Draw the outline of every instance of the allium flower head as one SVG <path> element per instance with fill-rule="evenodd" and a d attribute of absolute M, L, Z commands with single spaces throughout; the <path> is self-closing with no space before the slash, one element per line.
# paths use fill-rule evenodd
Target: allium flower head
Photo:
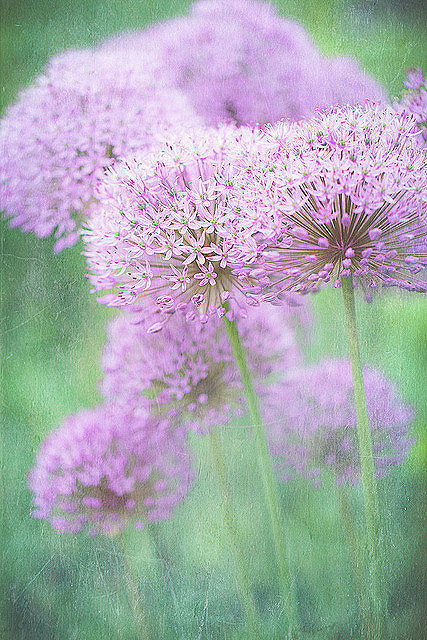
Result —
<path fill-rule="evenodd" d="M 1 195 L 0 206 L 11 220 L 11 225 L 44 237 L 56 231 L 56 252 L 75 243 L 79 234 L 79 222 L 87 217 L 94 203 L 94 186 L 106 167 L 118 156 L 149 148 L 161 130 L 170 125 L 184 124 L 194 120 L 195 115 L 186 98 L 177 91 L 161 87 L 151 72 L 150 60 L 117 52 L 80 50 L 67 52 L 52 58 L 43 76 L 38 77 L 33 85 L 21 92 L 16 103 L 9 108 L 0 124 L 0 165 Z"/>
<path fill-rule="evenodd" d="M 74 532 L 85 530 L 91 535 L 99 534 L 116 535 L 131 521 L 136 528 L 142 528 L 146 523 L 168 518 L 187 493 L 192 476 L 187 451 L 183 442 L 177 437 L 171 438 L 167 420 L 154 419 L 141 414 L 137 417 L 116 407 L 107 404 L 91 410 L 85 410 L 66 419 L 62 426 L 51 434 L 43 443 L 38 453 L 35 466 L 30 475 L 30 487 L 34 493 L 35 517 L 46 519 L 59 531 Z"/>
<path fill-rule="evenodd" d="M 407 114 L 414 117 L 417 126 L 422 132 L 417 138 L 418 142 L 425 147 L 427 140 L 427 90 L 426 81 L 420 68 L 414 68 L 409 71 L 407 79 L 405 83 L 406 90 L 400 103 L 395 105 L 395 107 L 399 113 Z"/>
<path fill-rule="evenodd" d="M 91 281 L 97 290 L 112 291 L 100 301 L 113 306 L 126 306 L 138 303 L 169 314 L 188 304 L 206 319 L 212 314 L 223 315 L 225 300 L 233 309 L 255 303 L 265 286 L 269 285 L 269 252 L 260 245 L 259 225 L 263 223 L 256 214 L 247 215 L 233 201 L 233 161 L 235 153 L 246 153 L 258 144 L 259 134 L 246 128 L 237 129 L 231 125 L 216 130 L 201 127 L 166 144 L 150 158 L 145 157 L 142 162 L 116 162 L 99 189 L 100 210 L 91 218 L 85 236 Z"/>
<path fill-rule="evenodd" d="M 278 458 L 278 471 L 287 480 L 297 472 L 319 484 L 322 471 L 328 469 L 333 471 L 339 484 L 346 482 L 353 484 L 360 480 L 360 463 L 352 376 L 349 360 L 326 360 L 317 364 L 292 371 L 282 383 L 280 390 L 271 394 L 265 403 L 265 413 L 272 454 Z M 391 467 L 404 461 L 414 441 L 407 435 L 409 427 L 415 413 L 402 402 L 393 383 L 377 370 L 365 367 L 364 374 L 376 472 L 377 477 L 384 475 Z"/>
<path fill-rule="evenodd" d="M 254 158 L 251 170 L 240 173 L 234 187 L 240 194 L 242 210 L 251 210 L 263 218 L 265 238 L 270 233 L 268 244 L 271 259 L 276 252 L 276 269 L 284 290 L 307 292 L 334 279 L 338 287 L 342 276 L 353 276 L 356 281 L 367 287 L 396 285 L 410 290 L 425 291 L 425 284 L 416 276 L 426 265 L 426 216 L 427 186 L 426 155 L 415 140 L 414 119 L 405 115 L 398 116 L 392 109 L 367 105 L 363 107 L 335 109 L 291 128 L 281 125 L 270 130 L 271 150 Z"/>
<path fill-rule="evenodd" d="M 330 107 L 336 104 L 354 104 L 368 99 L 377 100 L 385 99 L 384 91 L 373 79 L 363 72 L 355 60 L 347 57 L 330 58 L 322 55 L 303 27 L 293 21 L 282 18 L 271 3 L 248 0 L 202 0 L 193 4 L 189 15 L 156 25 L 146 31 L 116 38 L 104 45 L 108 48 L 128 48 L 143 52 L 154 49 L 157 55 L 157 68 L 169 83 L 183 91 L 190 97 L 198 113 L 213 125 L 229 119 L 241 124 L 274 122 L 282 118 L 296 120 L 312 116 L 316 108 Z"/>
<path fill-rule="evenodd" d="M 173 432 L 185 433 L 190 429 L 203 433 L 211 427 L 227 424 L 234 417 L 245 412 L 245 398 L 241 380 L 223 324 L 218 318 L 214 318 L 208 323 L 188 323 L 183 313 L 174 314 L 162 331 L 152 335 L 147 334 L 148 321 L 135 314 L 124 313 L 110 324 L 109 335 L 103 358 L 104 377 L 101 390 L 107 398 L 137 411 L 139 407 L 150 410 L 152 415 L 168 416 Z M 281 308 L 272 308 L 268 314 L 260 306 L 251 309 L 246 318 L 238 318 L 237 323 L 258 392 L 262 395 L 285 368 L 293 367 L 300 363 L 301 357 L 290 323 L 292 318 L 290 312 L 285 313 Z"/>

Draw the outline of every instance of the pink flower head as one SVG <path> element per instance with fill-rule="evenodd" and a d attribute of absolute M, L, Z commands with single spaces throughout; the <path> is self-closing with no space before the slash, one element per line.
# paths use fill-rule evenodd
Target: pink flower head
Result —
<path fill-rule="evenodd" d="M 415 119 L 417 128 L 414 127 L 414 131 L 421 130 L 421 134 L 416 138 L 421 145 L 425 147 L 427 140 L 427 89 L 426 80 L 420 68 L 412 68 L 408 73 L 407 81 L 405 82 L 406 90 L 400 103 L 395 104 L 395 108 L 399 113 L 411 116 Z"/>
<path fill-rule="evenodd" d="M 212 314 L 224 315 L 224 302 L 240 312 L 247 304 L 256 304 L 265 287 L 271 285 L 269 274 L 274 256 L 259 245 L 264 238 L 259 232 L 264 219 L 256 213 L 241 210 L 233 189 L 234 158 L 236 154 L 244 155 L 257 146 L 260 134 L 244 128 L 237 129 L 230 124 L 217 130 L 199 127 L 190 134 L 181 133 L 176 142 L 171 140 L 150 157 L 146 156 L 141 161 L 115 163 L 99 189 L 100 206 L 96 214 L 90 219 L 85 237 L 90 275 L 95 290 L 112 292 L 99 301 L 112 306 L 129 306 L 139 302 L 147 309 L 162 311 L 167 315 L 189 305 L 205 320 Z"/>
<path fill-rule="evenodd" d="M 189 455 L 183 442 L 176 436 L 172 438 L 167 420 L 152 418 L 142 414 L 135 416 L 121 408 L 107 404 L 91 410 L 85 410 L 66 419 L 62 426 L 51 434 L 43 443 L 37 455 L 36 463 L 30 475 L 30 487 L 34 494 L 35 517 L 48 520 L 58 531 L 77 532 L 84 529 L 91 535 L 102 533 L 106 535 L 116 535 L 131 521 L 136 528 L 141 528 L 148 522 L 153 522 L 170 517 L 174 509 L 183 499 L 188 491 L 192 476 L 189 464 Z"/>
<path fill-rule="evenodd" d="M 264 412 L 269 435 L 272 454 L 278 458 L 278 470 L 284 479 L 299 473 L 319 484 L 322 472 L 328 469 L 333 471 L 339 484 L 345 482 L 354 484 L 360 481 L 360 463 L 352 378 L 350 362 L 341 360 L 326 360 L 317 364 L 292 371 L 277 389 L 266 399 Z M 367 367 L 364 371 L 364 376 L 373 445 L 375 467 L 377 476 L 382 476 L 394 466 L 404 461 L 414 441 L 407 434 L 415 413 L 402 402 L 393 383 L 378 371 Z"/>
<path fill-rule="evenodd" d="M 156 25 L 146 31 L 118 37 L 105 43 L 104 47 L 131 49 L 141 52 L 154 50 L 157 56 L 156 67 L 169 83 L 189 96 L 198 113 L 214 126 L 225 120 L 232 120 L 239 124 L 274 122 L 282 118 L 297 120 L 312 116 L 317 108 L 326 108 L 338 104 L 354 104 L 368 99 L 377 100 L 385 99 L 385 93 L 378 83 L 364 72 L 355 60 L 347 57 L 324 57 L 303 27 L 294 21 L 282 18 L 271 3 L 248 0 L 200 0 L 192 5 L 189 15 Z"/>
<path fill-rule="evenodd" d="M 425 291 L 426 284 L 420 280 L 420 274 L 426 263 L 426 222 L 427 178 L 425 154 L 415 139 L 413 118 L 405 115 L 399 116 L 391 108 L 368 106 L 351 108 L 338 108 L 291 128 L 280 125 L 270 130 L 270 150 L 254 156 L 251 169 L 236 174 L 235 187 L 241 210 L 263 216 L 264 225 L 262 229 L 269 251 L 276 254 L 276 275 L 284 290 L 303 292 L 315 290 L 325 283 L 335 280 L 338 287 L 342 276 L 352 276 L 361 285 L 372 288 L 395 285 L 414 291 Z"/>
<path fill-rule="evenodd" d="M 108 341 L 104 352 L 103 365 L 105 374 L 101 389 L 107 399 L 137 410 L 147 408 L 154 415 L 165 416 L 170 420 L 172 431 L 184 434 L 190 429 L 203 433 L 213 426 L 225 425 L 235 416 L 244 413 L 246 405 L 241 380 L 223 324 L 218 318 L 212 318 L 209 323 L 188 323 L 184 313 L 180 312 L 173 315 L 162 331 L 154 334 L 147 334 L 149 322 L 138 314 L 124 313 L 110 324 Z M 245 348 L 258 393 L 264 394 L 284 368 L 290 368 L 300 363 L 301 357 L 291 325 L 292 316 L 300 317 L 298 310 L 293 314 L 275 306 L 266 314 L 262 307 L 250 308 L 247 318 L 238 318 L 237 323 L 242 342 Z"/>
<path fill-rule="evenodd" d="M 194 120 L 195 115 L 186 98 L 177 91 L 162 87 L 156 79 L 148 55 L 144 58 L 124 52 L 77 50 L 67 52 L 52 58 L 44 74 L 36 79 L 35 84 L 21 92 L 17 102 L 9 108 L 0 124 L 0 171 L 1 197 L 0 206 L 11 220 L 11 225 L 44 237 L 55 232 L 57 253 L 78 240 L 80 222 L 88 217 L 96 200 L 94 188 L 105 168 L 121 155 L 148 149 L 160 132 L 170 125 L 184 124 Z"/>

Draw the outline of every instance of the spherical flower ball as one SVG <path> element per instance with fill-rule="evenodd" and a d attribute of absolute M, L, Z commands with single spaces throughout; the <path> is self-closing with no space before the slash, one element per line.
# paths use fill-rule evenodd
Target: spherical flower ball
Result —
<path fill-rule="evenodd" d="M 217 129 L 198 127 L 190 132 L 170 136 L 163 146 L 150 156 L 115 163 L 98 189 L 99 209 L 89 220 L 84 237 L 91 281 L 95 291 L 111 292 L 99 301 L 110 306 L 127 307 L 138 304 L 169 314 L 189 304 L 205 320 L 213 315 L 225 315 L 224 303 L 231 307 L 229 316 L 251 304 L 257 304 L 266 286 L 270 287 L 270 252 L 263 247 L 264 237 L 258 233 L 264 219 L 256 212 L 242 210 L 232 192 L 235 154 L 247 155 L 259 143 L 260 133 L 249 129 L 225 125 Z"/>
<path fill-rule="evenodd" d="M 184 313 L 175 313 L 160 332 L 147 334 L 148 320 L 142 315 L 124 312 L 110 324 L 103 359 L 104 376 L 101 389 L 107 400 L 121 403 L 135 411 L 148 409 L 152 415 L 166 416 L 174 432 L 184 434 L 190 429 L 202 434 L 212 427 L 227 425 L 232 418 L 245 412 L 246 402 L 240 375 L 222 321 L 217 318 L 208 323 L 188 323 Z M 275 306 L 266 314 L 261 307 L 253 307 L 245 318 L 239 318 L 236 322 L 258 393 L 263 395 L 285 369 L 292 368 L 301 362 L 301 356 L 291 324 L 291 313 Z M 292 316 L 300 317 L 297 308 Z"/>
<path fill-rule="evenodd" d="M 271 256 L 275 254 L 277 275 L 284 291 L 310 292 L 331 281 L 340 287 L 341 277 L 350 276 L 367 290 L 393 285 L 414 291 L 425 291 L 426 283 L 420 279 L 426 264 L 426 223 L 427 177 L 425 152 L 416 141 L 413 118 L 407 115 L 397 115 L 393 109 L 367 105 L 358 107 L 338 108 L 292 127 L 278 125 L 270 130 L 271 149 L 255 156 L 250 170 L 236 174 L 234 186 L 241 209 L 264 215 L 264 233 Z"/>
<path fill-rule="evenodd" d="M 132 522 L 136 528 L 142 528 L 147 522 L 154 522 L 171 517 L 174 509 L 184 498 L 188 492 L 192 477 L 188 452 L 182 440 L 177 437 L 171 438 L 167 420 L 150 417 L 140 412 L 137 417 L 121 408 L 106 404 L 91 410 L 84 410 L 70 417 L 44 441 L 37 455 L 35 466 L 30 475 L 29 485 L 34 495 L 34 516 L 49 521 L 57 530 L 65 532 L 87 531 L 90 535 L 103 534 L 110 536 L 116 535 Z"/>
<path fill-rule="evenodd" d="M 119 156 L 148 149 L 167 126 L 185 125 L 197 119 L 188 101 L 179 91 L 161 86 L 152 72 L 149 59 L 116 53 L 87 50 L 68 51 L 51 59 L 44 74 L 37 78 L 34 84 L 21 92 L 16 103 L 9 108 L 0 124 L 0 178 L 1 190 L 0 207 L 10 219 L 11 226 L 34 232 L 40 238 L 56 232 L 56 253 L 78 241 L 80 222 L 87 218 L 96 203 L 94 187 L 106 168 Z"/>
<path fill-rule="evenodd" d="M 248 0 L 201 0 L 192 5 L 189 15 L 156 25 L 143 32 L 123 36 L 105 44 L 106 48 L 133 48 L 141 52 L 154 49 L 157 54 L 157 67 L 171 85 L 180 89 L 189 96 L 198 113 L 213 125 L 230 119 L 239 124 L 274 122 L 282 118 L 297 120 L 312 116 L 317 108 L 324 108 L 339 104 L 354 104 L 368 99 L 385 100 L 385 92 L 375 80 L 363 72 L 356 61 L 348 57 L 327 57 L 322 55 L 304 28 L 296 22 L 282 18 L 271 3 Z"/>
<path fill-rule="evenodd" d="M 360 462 L 352 377 L 350 362 L 346 360 L 326 360 L 317 364 L 294 370 L 283 380 L 279 393 L 275 391 L 265 400 L 264 411 L 272 454 L 277 458 L 277 468 L 282 478 L 287 480 L 300 473 L 316 484 L 320 483 L 322 472 L 328 470 L 334 473 L 338 484 L 346 483 L 353 484 L 360 482 Z M 372 438 L 375 468 L 377 477 L 382 476 L 394 466 L 404 462 L 414 440 L 407 434 L 414 415 L 414 411 L 403 403 L 394 384 L 381 373 L 367 366 L 364 370 L 364 377 Z"/>
<path fill-rule="evenodd" d="M 412 68 L 409 72 L 405 84 L 406 90 L 400 103 L 395 104 L 395 107 L 399 113 L 406 114 L 414 117 L 418 128 L 421 132 L 417 138 L 420 145 L 425 146 L 427 141 L 427 89 L 426 80 L 420 68 Z"/>

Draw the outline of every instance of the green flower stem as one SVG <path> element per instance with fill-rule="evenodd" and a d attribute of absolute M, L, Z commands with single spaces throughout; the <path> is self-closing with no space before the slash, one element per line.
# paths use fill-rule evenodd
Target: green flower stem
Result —
<path fill-rule="evenodd" d="M 368 565 L 371 601 L 369 616 L 372 622 L 374 640 L 382 640 L 385 636 L 385 611 L 384 600 L 381 596 L 382 578 L 382 555 L 381 551 L 382 541 L 382 534 L 372 444 L 367 407 L 357 328 L 353 281 L 352 276 L 342 277 L 342 288 L 352 370 L 359 445 L 361 466 L 361 473 L 364 501 Z"/>
<path fill-rule="evenodd" d="M 211 454 L 222 493 L 223 503 L 224 518 L 228 533 L 230 543 L 233 550 L 238 576 L 237 582 L 240 593 L 241 600 L 245 610 L 249 629 L 253 640 L 259 640 L 262 636 L 261 630 L 262 626 L 260 622 L 254 598 L 251 591 L 249 576 L 250 572 L 246 562 L 245 555 L 240 539 L 238 527 L 236 523 L 236 516 L 228 489 L 227 482 L 226 462 L 221 442 L 221 435 L 218 428 L 212 429 L 209 435 L 209 442 Z"/>
<path fill-rule="evenodd" d="M 279 575 L 282 598 L 287 607 L 289 626 L 289 638 L 294 638 L 297 626 L 297 609 L 291 588 L 291 579 L 285 539 L 283 518 L 278 489 L 273 469 L 273 463 L 269 449 L 266 431 L 261 417 L 258 400 L 254 387 L 252 377 L 248 366 L 245 352 L 240 340 L 236 323 L 224 318 L 228 336 L 241 377 L 245 392 L 254 435 L 255 445 L 257 450 L 259 466 L 264 490 L 271 521 L 274 546 Z"/>
<path fill-rule="evenodd" d="M 369 619 L 365 616 L 369 608 L 366 597 L 366 586 L 363 569 L 363 559 L 362 550 L 350 506 L 347 491 L 345 487 L 337 487 L 338 499 L 343 526 L 351 556 L 354 576 L 359 595 L 359 604 L 362 621 L 362 638 L 370 638 L 370 630 Z"/>
<path fill-rule="evenodd" d="M 138 583 L 133 567 L 128 554 L 126 550 L 126 546 L 123 537 L 120 538 L 121 546 L 121 555 L 125 571 L 125 577 L 130 601 L 130 605 L 132 609 L 135 627 L 135 640 L 150 640 L 150 635 L 148 629 L 145 613 L 143 609 L 139 592 Z"/>

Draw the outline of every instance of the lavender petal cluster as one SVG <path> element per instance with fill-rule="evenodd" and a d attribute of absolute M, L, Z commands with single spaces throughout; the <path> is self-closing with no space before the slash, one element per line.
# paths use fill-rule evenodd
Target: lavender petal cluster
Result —
<path fill-rule="evenodd" d="M 407 114 L 415 119 L 417 128 L 414 128 L 415 131 L 419 130 L 421 132 L 417 138 L 421 146 L 425 146 L 427 142 L 427 85 L 421 68 L 412 68 L 409 72 L 405 84 L 406 89 L 400 103 L 395 104 L 395 107 L 399 113 Z"/>
<path fill-rule="evenodd" d="M 16 103 L 9 108 L 0 124 L 0 180 L 1 190 L 0 207 L 10 219 L 11 226 L 34 232 L 40 238 L 56 232 L 56 253 L 78 241 L 80 223 L 88 217 L 96 204 L 95 185 L 105 170 L 117 157 L 148 149 L 168 126 L 192 123 L 198 120 L 187 99 L 178 91 L 160 84 L 153 73 L 148 53 L 144 58 L 129 53 L 87 50 L 66 51 L 51 59 L 43 75 L 37 78 L 34 84 L 21 92 Z"/>
<path fill-rule="evenodd" d="M 285 481 L 299 474 L 310 479 L 317 485 L 321 482 L 321 475 L 326 470 L 333 471 L 338 484 L 346 483 L 355 484 L 360 481 L 360 464 L 353 385 L 350 362 L 345 360 L 325 360 L 317 364 L 293 370 L 265 401 L 264 410 L 272 454 L 277 458 L 278 472 Z M 415 412 L 403 403 L 394 384 L 376 369 L 365 367 L 364 377 L 372 438 L 376 476 L 380 477 L 405 460 L 413 443 L 409 430 Z"/>
<path fill-rule="evenodd" d="M 106 404 L 91 410 L 85 410 L 67 418 L 60 428 L 53 432 L 43 443 L 38 453 L 35 465 L 30 475 L 30 487 L 34 495 L 34 516 L 49 521 L 53 527 L 62 532 L 74 532 L 85 531 L 90 535 L 104 534 L 110 536 L 118 535 L 130 522 L 137 528 L 143 528 L 148 522 L 155 522 L 170 517 L 176 507 L 186 495 L 191 484 L 192 474 L 188 451 L 183 441 L 176 436 L 172 440 L 167 420 L 153 418 L 140 412 L 137 416 L 111 404 Z"/>
<path fill-rule="evenodd" d="M 294 21 L 282 18 L 271 3 L 248 0 L 200 0 L 192 5 L 189 15 L 158 24 L 145 31 L 118 37 L 104 44 L 107 49 L 118 50 L 122 48 L 138 51 L 142 54 L 148 50 L 154 51 L 157 57 L 156 67 L 170 85 L 183 91 L 191 100 L 197 112 L 210 124 L 214 125 L 230 119 L 239 124 L 275 122 L 284 117 L 294 121 L 312 116 L 316 110 L 330 107 L 337 104 L 355 104 L 367 100 L 386 100 L 385 92 L 377 82 L 363 71 L 354 59 L 347 57 L 329 57 L 322 55 L 303 27 Z"/>
<path fill-rule="evenodd" d="M 128 307 L 137 303 L 167 315 L 189 305 L 198 313 L 192 315 L 206 320 L 213 315 L 221 316 L 225 314 L 224 303 L 231 306 L 230 313 L 258 303 L 257 299 L 270 284 L 269 251 L 258 245 L 263 239 L 259 232 L 261 221 L 258 214 L 240 208 L 240 193 L 235 198 L 234 179 L 234 159 L 236 154 L 247 153 L 258 144 L 260 133 L 245 128 L 237 129 L 231 124 L 215 129 L 200 127 L 176 137 L 169 136 L 166 143 L 149 157 L 115 163 L 98 190 L 100 205 L 97 212 L 90 219 L 84 236 L 91 281 L 95 291 L 111 292 L 99 300 L 111 306 Z"/>
<path fill-rule="evenodd" d="M 266 134 L 270 139 L 270 150 L 255 154 L 250 168 L 245 158 L 243 170 L 235 176 L 236 199 L 241 198 L 240 207 L 249 215 L 248 210 L 262 219 L 263 226 L 260 230 L 264 237 L 271 269 L 274 260 L 277 277 L 284 291 L 310 292 L 331 281 L 338 287 L 342 276 L 352 276 L 355 282 L 371 290 L 384 286 L 397 286 L 414 291 L 426 291 L 426 283 L 420 278 L 426 264 L 426 224 L 427 178 L 425 153 L 416 140 L 418 134 L 414 132 L 415 118 L 405 114 L 399 115 L 392 109 L 374 105 L 338 108 L 292 127 L 282 124 L 272 127 Z"/>
<path fill-rule="evenodd" d="M 184 313 L 174 314 L 159 333 L 148 334 L 149 320 L 142 315 L 123 313 L 110 324 L 103 359 L 104 376 L 101 389 L 106 399 L 137 411 L 141 408 L 155 416 L 166 416 L 174 433 L 186 434 L 189 429 L 202 434 L 212 427 L 227 425 L 232 418 L 245 412 L 246 402 L 241 380 L 223 324 L 217 317 L 206 323 L 188 323 Z M 302 357 L 291 326 L 292 316 L 303 319 L 297 308 L 293 314 L 277 307 L 266 313 L 262 307 L 250 308 L 246 318 L 238 318 L 237 325 L 258 394 L 265 395 L 283 370 L 299 365 Z"/>

